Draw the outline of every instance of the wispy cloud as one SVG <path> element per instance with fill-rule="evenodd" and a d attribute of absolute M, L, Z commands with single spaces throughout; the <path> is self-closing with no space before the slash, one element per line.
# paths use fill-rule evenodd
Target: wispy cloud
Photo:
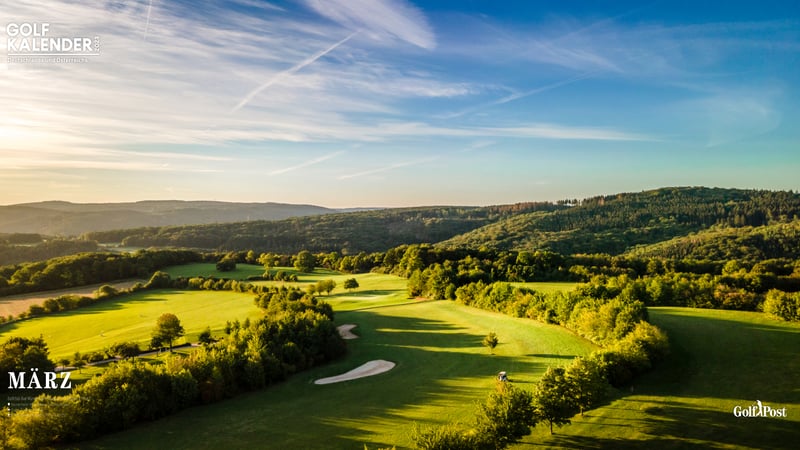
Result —
<path fill-rule="evenodd" d="M 306 4 L 318 13 L 339 24 L 351 30 L 362 30 L 374 40 L 380 41 L 389 38 L 398 39 L 422 48 L 429 49 L 436 47 L 435 35 L 424 14 L 418 9 L 404 0 L 305 0 Z"/>
<path fill-rule="evenodd" d="M 329 154 L 304 162 L 300 164 L 281 169 L 276 170 L 269 172 L 269 175 L 277 175 L 286 173 L 317 164 L 336 157 L 344 153 L 344 151 L 340 151 Z"/>

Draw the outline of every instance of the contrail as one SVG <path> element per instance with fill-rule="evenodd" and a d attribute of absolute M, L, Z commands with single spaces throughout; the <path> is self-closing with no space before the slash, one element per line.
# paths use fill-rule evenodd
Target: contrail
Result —
<path fill-rule="evenodd" d="M 229 113 L 233 113 L 237 111 L 252 100 L 256 96 L 265 89 L 271 86 L 286 76 L 290 75 L 315 62 L 315 61 L 329 53 L 355 36 L 359 32 L 356 31 L 326 49 L 315 54 L 290 68 L 276 74 L 266 82 L 251 92 L 240 101 Z"/>
<path fill-rule="evenodd" d="M 149 4 L 147 12 L 146 23 L 146 25 L 144 33 L 144 40 L 146 41 L 147 39 L 151 15 L 152 5 L 153 0 L 149 0 Z"/>
<path fill-rule="evenodd" d="M 282 169 L 275 170 L 269 173 L 269 175 L 277 175 L 285 173 L 309 166 L 331 159 L 345 152 L 343 151 L 336 152 L 313 159 L 300 164 Z"/>

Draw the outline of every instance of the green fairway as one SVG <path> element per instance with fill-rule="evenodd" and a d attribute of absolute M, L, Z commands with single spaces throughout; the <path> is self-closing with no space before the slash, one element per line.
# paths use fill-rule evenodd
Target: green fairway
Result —
<path fill-rule="evenodd" d="M 584 418 L 577 417 L 572 424 L 560 429 L 553 438 L 541 427 L 526 442 L 566 448 L 740 448 L 783 449 L 796 448 L 800 435 L 800 360 L 796 357 L 800 344 L 800 325 L 774 321 L 759 313 L 681 308 L 650 308 L 651 321 L 668 332 L 672 345 L 671 355 L 654 371 L 637 380 L 632 390 L 620 391 L 609 405 L 586 413 Z M 774 408 L 786 408 L 788 418 L 738 418 L 733 415 L 733 408 L 738 405 L 744 407 L 754 404 L 757 400 Z"/>
<path fill-rule="evenodd" d="M 215 263 L 195 263 L 182 265 L 172 266 L 162 270 L 169 274 L 172 278 L 183 277 L 187 278 L 200 276 L 243 280 L 251 276 L 261 276 L 264 272 L 264 267 L 260 265 L 242 264 L 238 264 L 235 270 L 225 272 L 217 271 Z"/>
<path fill-rule="evenodd" d="M 403 449 L 412 445 L 409 435 L 414 423 L 435 424 L 456 420 L 471 422 L 478 401 L 483 401 L 493 388 L 496 373 L 504 369 L 518 386 L 529 390 L 548 365 L 566 365 L 576 356 L 593 351 L 593 345 L 561 328 L 466 307 L 447 301 L 411 303 L 337 313 L 337 322 L 358 324 L 354 331 L 360 338 L 348 341 L 349 354 L 340 361 L 299 374 L 282 384 L 216 404 L 191 409 L 150 424 L 84 444 L 83 448 L 243 448 L 362 449 L 365 443 L 371 448 L 395 445 Z M 385 359 L 398 363 L 394 369 L 382 375 L 341 383 L 321 386 L 313 384 L 314 379 L 339 374 L 374 359 Z M 495 331 L 501 340 L 493 355 L 480 343 L 488 331 Z"/>
<path fill-rule="evenodd" d="M 31 337 L 43 336 L 49 346 L 51 359 L 57 360 L 63 357 L 71 357 L 76 351 L 85 352 L 101 350 L 117 342 L 130 341 L 138 342 L 145 349 L 149 344 L 152 330 L 158 317 L 164 313 L 171 312 L 181 320 L 187 335 L 178 340 L 176 344 L 189 340 L 196 340 L 197 335 L 208 325 L 216 335 L 221 334 L 226 322 L 232 320 L 254 319 L 262 315 L 261 310 L 254 305 L 253 295 L 233 292 L 152 290 L 139 292 L 104 301 L 88 307 L 8 324 L 0 328 L 0 341 L 12 336 Z"/>

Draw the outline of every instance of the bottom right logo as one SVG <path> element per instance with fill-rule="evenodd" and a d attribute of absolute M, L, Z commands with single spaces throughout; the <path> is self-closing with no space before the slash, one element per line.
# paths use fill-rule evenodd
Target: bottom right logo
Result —
<path fill-rule="evenodd" d="M 756 400 L 756 402 L 750 406 L 744 407 L 737 405 L 733 408 L 733 413 L 735 417 L 744 417 L 748 418 L 755 417 L 787 417 L 786 408 L 774 408 L 762 403 L 760 400 Z"/>

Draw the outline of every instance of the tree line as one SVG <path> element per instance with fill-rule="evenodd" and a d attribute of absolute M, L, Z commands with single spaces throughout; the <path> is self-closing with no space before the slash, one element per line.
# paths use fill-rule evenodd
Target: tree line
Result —
<path fill-rule="evenodd" d="M 669 353 L 669 342 L 665 333 L 657 327 L 647 322 L 647 310 L 640 301 L 618 294 L 612 298 L 594 297 L 586 291 L 565 293 L 545 294 L 524 288 L 515 288 L 506 283 L 501 282 L 485 285 L 481 281 L 457 288 L 456 301 L 471 306 L 562 325 L 602 347 L 584 358 L 578 357 L 567 367 L 549 367 L 531 392 L 500 383 L 498 390 L 478 409 L 473 427 L 450 424 L 413 432 L 417 448 L 428 450 L 441 449 L 503 449 L 529 434 L 531 427 L 544 423 L 553 433 L 553 427 L 568 424 L 573 416 L 596 406 L 604 400 L 610 385 L 618 388 L 628 385 L 637 376 L 649 370 Z"/>
<path fill-rule="evenodd" d="M 8 265 L 0 267 L 0 296 L 76 287 L 130 278 L 147 278 L 155 271 L 164 267 L 203 261 L 206 256 L 197 252 L 185 250 L 168 250 L 141 250 L 131 253 L 110 253 L 104 252 L 82 253 L 30 263 Z"/>
<path fill-rule="evenodd" d="M 291 374 L 324 363 L 340 356 L 345 352 L 345 345 L 334 326 L 331 307 L 312 298 L 306 297 L 295 301 L 277 300 L 269 302 L 265 317 L 247 324 L 234 326 L 228 334 L 217 342 L 207 344 L 186 356 L 172 355 L 162 364 L 157 365 L 136 361 L 123 361 L 112 365 L 100 375 L 75 388 L 72 393 L 62 396 L 40 395 L 30 409 L 18 411 L 11 415 L 0 414 L 2 448 L 41 448 L 88 439 L 101 434 L 129 428 L 139 422 L 153 420 L 194 405 L 218 401 L 245 391 L 259 389 L 284 379 Z M 7 342 L 2 348 L 14 347 L 13 355 L 41 355 L 41 344 L 37 341 L 24 347 L 18 342 Z"/>

